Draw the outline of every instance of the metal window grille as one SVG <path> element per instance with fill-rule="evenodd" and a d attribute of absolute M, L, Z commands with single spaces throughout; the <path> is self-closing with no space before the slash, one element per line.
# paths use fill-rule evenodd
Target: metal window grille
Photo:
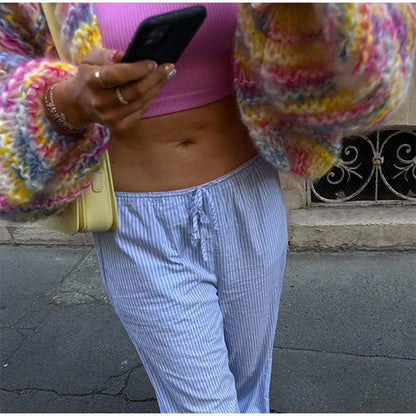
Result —
<path fill-rule="evenodd" d="M 372 133 L 368 135 L 357 135 L 345 139 L 342 155 L 337 165 L 322 178 L 315 182 L 307 181 L 307 197 L 309 206 L 348 205 L 411 204 L 416 204 L 416 129 L 412 127 L 393 128 L 389 127 Z"/>

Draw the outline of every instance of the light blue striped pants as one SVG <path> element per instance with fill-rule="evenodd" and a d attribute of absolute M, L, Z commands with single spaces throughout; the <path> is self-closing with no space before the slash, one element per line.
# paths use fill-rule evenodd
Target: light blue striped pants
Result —
<path fill-rule="evenodd" d="M 118 231 L 93 235 L 104 282 L 115 310 L 135 345 L 155 390 L 161 412 L 190 413 L 268 413 L 272 351 L 287 248 L 287 236 L 285 212 L 276 170 L 258 155 L 234 170 L 211 182 L 188 189 L 165 192 L 137 193 L 116 192 L 120 223 Z"/>

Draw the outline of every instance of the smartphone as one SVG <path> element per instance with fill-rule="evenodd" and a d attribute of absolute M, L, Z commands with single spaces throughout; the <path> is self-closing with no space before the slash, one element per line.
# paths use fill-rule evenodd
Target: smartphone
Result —
<path fill-rule="evenodd" d="M 122 61 L 129 63 L 147 59 L 152 60 L 159 64 L 166 63 L 176 63 L 179 58 L 203 22 L 206 16 L 206 9 L 202 6 L 193 6 L 162 14 L 153 16 L 144 20 L 137 29 L 127 49 Z"/>

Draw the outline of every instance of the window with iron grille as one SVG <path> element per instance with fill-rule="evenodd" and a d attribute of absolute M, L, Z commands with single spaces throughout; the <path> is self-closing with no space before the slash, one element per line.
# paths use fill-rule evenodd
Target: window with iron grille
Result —
<path fill-rule="evenodd" d="M 315 182 L 307 181 L 307 197 L 309 206 L 326 205 L 345 205 L 416 204 L 416 129 L 412 127 L 393 128 L 389 127 L 372 133 L 368 135 L 357 135 L 345 139 L 343 150 L 339 163 L 321 179 Z"/>

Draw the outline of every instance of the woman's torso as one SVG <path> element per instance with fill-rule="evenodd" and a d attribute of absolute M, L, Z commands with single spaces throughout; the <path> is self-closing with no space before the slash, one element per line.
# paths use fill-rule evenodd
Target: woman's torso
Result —
<path fill-rule="evenodd" d="M 109 147 L 115 189 L 120 191 L 135 192 L 163 191 L 190 187 L 207 182 L 237 167 L 256 153 L 245 128 L 241 123 L 237 106 L 232 93 L 232 45 L 235 22 L 236 4 L 207 4 L 207 19 L 176 65 L 178 73 L 160 92 L 152 107 L 129 133 L 113 137 Z M 118 11 L 105 9 L 105 4 L 96 4 L 95 8 L 104 46 L 113 49 L 125 49 L 139 22 L 150 15 L 169 11 L 190 5 L 176 3 L 143 5 L 138 3 L 129 5 L 126 10 L 121 3 Z M 118 16 L 118 36 L 114 36 L 114 15 Z"/>

